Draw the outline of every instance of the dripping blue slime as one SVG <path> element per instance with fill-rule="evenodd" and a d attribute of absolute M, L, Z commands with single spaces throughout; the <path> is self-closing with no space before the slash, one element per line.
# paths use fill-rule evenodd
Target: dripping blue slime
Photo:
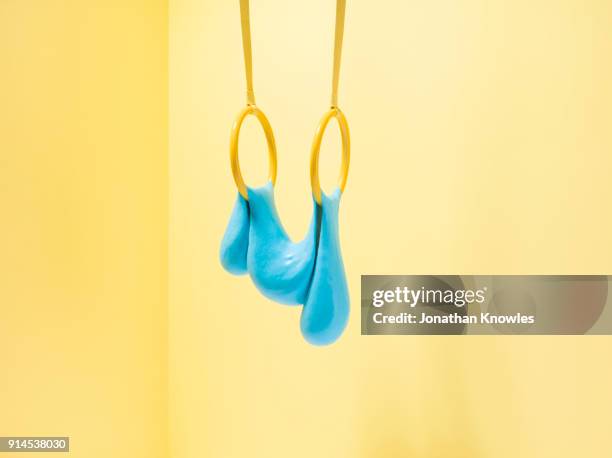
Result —
<path fill-rule="evenodd" d="M 221 244 L 220 257 L 221 263 L 226 270 L 235 275 L 249 274 L 254 284 L 263 295 L 279 303 L 290 305 L 303 305 L 300 326 L 304 338 L 313 345 L 327 345 L 337 340 L 346 327 L 349 311 L 349 299 L 347 283 L 341 254 L 338 230 L 338 214 L 341 191 L 337 188 L 329 197 L 323 193 L 320 206 L 313 199 L 313 214 L 308 232 L 302 241 L 296 243 L 292 242 L 282 225 L 275 205 L 272 183 L 259 188 L 248 188 L 248 202 L 239 193 Z"/>

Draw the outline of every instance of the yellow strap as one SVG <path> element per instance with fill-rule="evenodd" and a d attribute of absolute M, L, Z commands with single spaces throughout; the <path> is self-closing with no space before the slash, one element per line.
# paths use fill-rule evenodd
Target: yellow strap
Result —
<path fill-rule="evenodd" d="M 252 54 L 251 45 L 251 40 L 249 12 L 249 0 L 240 0 L 241 25 L 244 57 L 247 89 L 247 105 L 255 105 L 255 99 L 253 85 Z"/>
<path fill-rule="evenodd" d="M 247 88 L 247 105 L 255 105 L 255 100 L 253 84 L 252 57 L 251 39 L 249 13 L 249 0 L 240 0 L 241 25 Z M 337 107 L 338 91 L 343 36 L 346 0 L 337 0 L 336 11 L 336 19 L 334 49 L 332 85 L 331 103 L 332 107 Z"/>
<path fill-rule="evenodd" d="M 341 60 L 345 13 L 346 0 L 337 0 L 336 11 L 335 39 L 334 44 L 333 72 L 332 83 L 331 105 L 334 109 L 338 104 L 338 89 L 340 69 Z"/>

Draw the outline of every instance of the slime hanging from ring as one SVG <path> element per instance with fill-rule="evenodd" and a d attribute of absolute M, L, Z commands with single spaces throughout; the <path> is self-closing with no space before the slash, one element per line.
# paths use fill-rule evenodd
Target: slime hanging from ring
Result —
<path fill-rule="evenodd" d="M 349 311 L 349 296 L 340 248 L 338 232 L 338 212 L 341 193 L 338 188 L 329 196 L 321 194 L 322 202 L 320 206 L 315 201 L 312 219 L 307 236 L 299 243 L 291 242 L 281 224 L 274 203 L 271 182 L 262 188 L 248 188 L 248 202 L 239 194 L 221 246 L 221 261 L 228 272 L 240 274 L 248 272 L 255 285 L 268 298 L 284 304 L 304 304 L 301 319 L 301 330 L 306 340 L 314 344 L 321 345 L 332 343 L 341 335 L 347 323 Z"/>
<path fill-rule="evenodd" d="M 295 243 L 289 238 L 280 220 L 274 199 L 274 186 L 276 178 L 277 158 L 276 146 L 271 126 L 263 112 L 256 106 L 253 85 L 249 9 L 249 0 L 240 0 L 241 21 L 247 88 L 247 105 L 239 114 L 233 127 L 230 142 L 230 162 L 238 193 L 232 214 L 221 244 L 220 257 L 221 263 L 228 272 L 237 275 L 248 274 L 261 293 L 278 303 L 303 305 L 300 326 L 304 338 L 314 345 L 324 345 L 336 341 L 347 325 L 349 312 L 349 296 L 340 247 L 338 221 L 339 202 L 347 180 L 350 156 L 350 139 L 347 121 L 337 104 L 337 98 L 346 0 L 337 0 L 331 108 L 322 118 L 316 133 L 311 150 L 310 172 L 313 200 L 313 212 L 308 232 L 302 241 Z M 254 189 L 245 185 L 240 169 L 238 153 L 238 139 L 243 120 L 250 115 L 255 116 L 261 124 L 267 141 L 269 161 L 269 182 L 264 186 Z M 329 196 L 321 190 L 319 179 L 319 153 L 323 135 L 331 118 L 337 119 L 342 139 L 342 163 L 338 186 Z"/>

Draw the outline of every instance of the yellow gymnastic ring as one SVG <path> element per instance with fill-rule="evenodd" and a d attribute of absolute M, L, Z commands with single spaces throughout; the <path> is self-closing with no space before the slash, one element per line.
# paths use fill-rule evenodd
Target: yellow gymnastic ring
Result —
<path fill-rule="evenodd" d="M 316 202 L 321 206 L 321 188 L 319 176 L 319 157 L 320 149 L 324 133 L 329 122 L 332 118 L 336 118 L 339 126 L 342 140 L 342 159 L 340 172 L 338 180 L 338 186 L 341 192 L 343 192 L 347 181 L 350 161 L 350 136 L 348 124 L 344 115 L 340 109 L 336 107 L 332 107 L 322 118 L 317 129 L 313 142 L 311 150 L 310 172 L 312 192 Z"/>
<path fill-rule="evenodd" d="M 275 141 L 271 126 L 265 114 L 258 108 L 254 105 L 247 105 L 238 115 L 232 127 L 230 142 L 230 160 L 233 177 L 239 192 L 248 201 L 248 191 L 241 173 L 238 152 L 238 143 L 241 127 L 244 120 L 248 115 L 252 115 L 256 117 L 260 123 L 265 134 L 268 148 L 269 170 L 268 177 L 274 186 L 277 172 L 277 153 Z"/>

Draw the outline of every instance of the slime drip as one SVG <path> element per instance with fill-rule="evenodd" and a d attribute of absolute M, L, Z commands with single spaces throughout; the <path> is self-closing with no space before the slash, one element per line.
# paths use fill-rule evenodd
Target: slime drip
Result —
<path fill-rule="evenodd" d="M 340 196 L 340 190 L 336 189 L 329 197 L 321 192 L 321 199 L 322 217 L 315 269 L 307 298 L 302 311 L 300 326 L 303 336 L 311 343 L 317 345 L 325 345 L 333 342 L 341 335 L 345 328 L 348 320 L 350 302 L 346 278 L 340 248 L 338 226 L 338 216 Z"/>
<path fill-rule="evenodd" d="M 234 275 L 242 275 L 247 273 L 247 256 L 249 232 L 250 221 L 248 203 L 239 192 L 234 207 L 234 208 L 222 240 L 220 251 L 220 261 L 225 270 Z"/>
<path fill-rule="evenodd" d="M 322 206 L 314 203 L 313 214 L 308 232 L 303 240 L 297 243 L 292 242 L 283 227 L 275 206 L 272 183 L 259 188 L 248 188 L 248 202 L 239 194 L 221 245 L 220 256 L 223 267 L 232 274 L 239 275 L 248 272 L 254 284 L 266 297 L 283 304 L 304 304 L 301 319 L 301 331 L 307 341 L 316 345 L 325 345 L 334 342 L 342 333 L 347 324 L 349 311 L 349 294 L 341 255 L 338 231 L 338 212 L 341 192 L 338 188 L 329 197 L 322 193 Z"/>

